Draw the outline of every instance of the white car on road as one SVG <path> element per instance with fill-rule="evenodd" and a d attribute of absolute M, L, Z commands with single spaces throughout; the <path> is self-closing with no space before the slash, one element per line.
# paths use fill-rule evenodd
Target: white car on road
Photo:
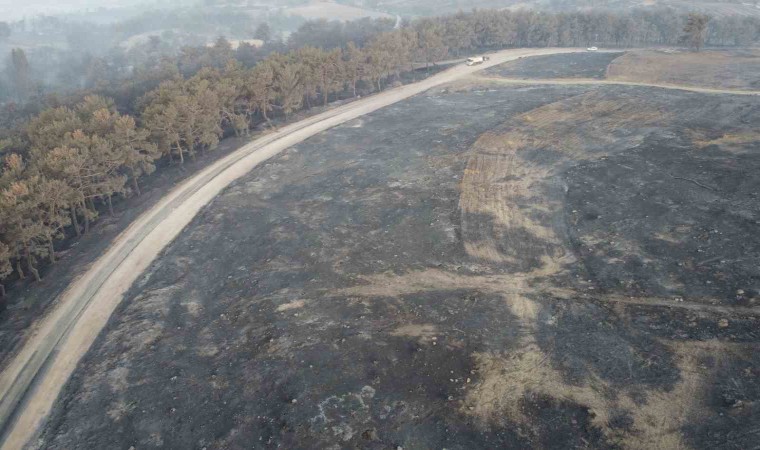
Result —
<path fill-rule="evenodd" d="M 487 56 L 480 56 L 478 57 L 472 57 L 467 59 L 466 61 L 466 65 L 471 66 L 481 64 L 491 59 Z"/>
<path fill-rule="evenodd" d="M 598 51 L 598 48 L 594 46 L 587 48 L 587 51 L 592 52 Z"/>

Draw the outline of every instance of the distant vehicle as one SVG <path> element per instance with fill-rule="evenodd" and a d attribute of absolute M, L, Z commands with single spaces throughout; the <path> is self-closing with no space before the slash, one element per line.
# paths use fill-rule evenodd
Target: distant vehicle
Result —
<path fill-rule="evenodd" d="M 469 58 L 465 61 L 467 66 L 471 66 L 481 64 L 490 59 L 490 57 L 486 56 L 481 56 L 477 57 L 473 57 Z"/>
<path fill-rule="evenodd" d="M 598 51 L 598 48 L 594 46 L 592 47 L 587 48 L 587 51 L 592 52 Z"/>

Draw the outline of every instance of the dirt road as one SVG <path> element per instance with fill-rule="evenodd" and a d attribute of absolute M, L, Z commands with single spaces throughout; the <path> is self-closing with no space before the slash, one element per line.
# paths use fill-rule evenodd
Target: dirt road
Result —
<path fill-rule="evenodd" d="M 33 335 L 0 376 L 0 426 L 3 432 L 2 449 L 22 448 L 33 437 L 48 414 L 60 390 L 122 299 L 124 293 L 158 255 L 183 229 L 203 206 L 207 204 L 225 187 L 263 162 L 289 147 L 325 130 L 436 87 L 470 75 L 480 70 L 522 57 L 583 51 L 578 49 L 548 49 L 509 50 L 492 54 L 488 63 L 471 67 L 460 65 L 415 84 L 400 87 L 340 107 L 288 126 L 254 141 L 214 164 L 175 189 L 153 208 L 145 213 L 118 238 L 101 258 L 62 295 L 55 310 L 39 324 Z"/>
<path fill-rule="evenodd" d="M 707 88 L 695 86 L 669 84 L 623 81 L 599 79 L 519 79 L 484 76 L 473 76 L 472 79 L 479 81 L 486 81 L 506 84 L 523 85 L 527 84 L 534 85 L 612 85 L 623 86 L 646 87 L 676 90 L 707 94 L 718 94 L 741 95 L 755 96 L 760 95 L 760 91 L 749 90 L 727 89 Z"/>

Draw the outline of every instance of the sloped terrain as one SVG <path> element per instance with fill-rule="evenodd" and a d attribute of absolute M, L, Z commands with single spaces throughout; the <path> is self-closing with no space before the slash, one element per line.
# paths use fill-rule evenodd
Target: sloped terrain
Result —
<path fill-rule="evenodd" d="M 760 286 L 759 180 L 760 154 L 754 128 L 760 117 L 760 99 L 633 87 L 497 86 L 435 89 L 319 135 L 283 153 L 230 187 L 199 215 L 132 290 L 69 383 L 38 446 L 42 448 L 271 448 L 496 448 L 749 448 L 755 443 L 760 405 L 760 340 L 757 303 Z"/>

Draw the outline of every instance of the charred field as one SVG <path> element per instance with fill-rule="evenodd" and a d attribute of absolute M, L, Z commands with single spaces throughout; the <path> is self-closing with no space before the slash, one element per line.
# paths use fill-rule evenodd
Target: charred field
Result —
<path fill-rule="evenodd" d="M 494 86 L 487 84 L 439 88 L 321 134 L 284 152 L 231 186 L 202 212 L 132 289 L 66 387 L 36 447 L 45 448 L 489 448 L 749 448 L 757 442 L 760 411 L 760 232 L 760 154 L 755 126 L 760 120 L 760 99 L 635 87 L 598 86 Z"/>
<path fill-rule="evenodd" d="M 562 78 L 584 78 L 605 79 L 609 65 L 618 58 L 625 54 L 621 52 L 601 53 L 590 52 L 586 53 L 562 54 L 541 56 L 519 59 L 484 71 L 485 75 L 512 78 L 539 79 Z"/>

